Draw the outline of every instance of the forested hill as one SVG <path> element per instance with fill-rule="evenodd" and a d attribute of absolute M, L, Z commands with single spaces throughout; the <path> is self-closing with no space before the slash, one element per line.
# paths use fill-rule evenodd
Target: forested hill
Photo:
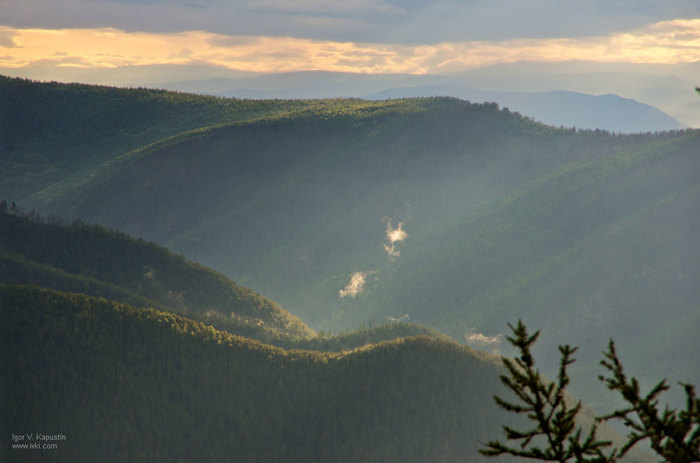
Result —
<path fill-rule="evenodd" d="M 452 342 L 428 337 L 403 338 L 341 353 L 286 351 L 233 335 L 171 313 L 153 309 L 140 309 L 99 298 L 32 287 L 0 285 L 0 338 L 2 342 L 0 388 L 0 432 L 6 436 L 38 433 L 56 438 L 42 442 L 56 445 L 49 450 L 35 451 L 11 446 L 28 442 L 5 442 L 0 448 L 0 460 L 9 461 L 104 462 L 217 462 L 331 462 L 404 463 L 486 461 L 477 451 L 485 441 L 501 432 L 501 425 L 512 420 L 492 402 L 492 395 L 504 392 L 497 376 L 502 370 L 498 359 Z M 598 438 L 615 438 L 616 434 L 603 425 Z M 628 462 L 648 461 L 636 454 Z"/>
<path fill-rule="evenodd" d="M 29 197 L 49 188 L 53 195 L 64 186 L 82 183 L 86 176 L 103 163 L 166 138 L 190 131 L 231 122 L 273 116 L 312 107 L 325 106 L 325 102 L 283 100 L 264 101 L 229 99 L 141 88 L 127 89 L 79 84 L 45 83 L 0 75 L 0 114 L 4 115 L 0 130 L 0 197 L 22 202 L 25 206 Z"/>
<path fill-rule="evenodd" d="M 303 322 L 271 301 L 249 289 L 239 286 L 224 276 L 172 253 L 163 247 L 97 226 L 89 226 L 79 222 L 67 225 L 53 218 L 49 224 L 33 212 L 31 217 L 9 209 L 4 200 L 0 205 L 0 284 L 14 284 L 33 285 L 81 293 L 129 303 L 138 307 L 156 307 L 166 310 L 189 314 L 195 317 L 228 320 L 227 326 L 253 336 L 285 335 L 298 340 L 310 337 L 314 333 Z"/>
<path fill-rule="evenodd" d="M 543 346 L 564 344 L 581 345 L 577 374 L 590 379 L 589 400 L 597 400 L 594 368 L 609 337 L 615 338 L 631 371 L 651 382 L 663 376 L 696 384 L 700 382 L 699 357 L 700 246 L 696 245 L 700 219 L 700 131 L 685 131 L 629 135 L 549 127 L 492 104 L 475 104 L 451 98 L 406 99 L 372 102 L 359 100 L 273 101 L 226 100 L 164 92 L 38 83 L 5 79 L 2 103 L 20 115 L 1 136 L 6 155 L 0 158 L 0 196 L 27 209 L 80 218 L 152 240 L 220 272 L 274 300 L 317 330 L 347 330 L 372 321 L 405 318 L 440 329 L 454 338 L 482 341 L 495 350 L 506 323 L 522 317 L 527 326 L 543 328 Z M 97 125 L 80 118 L 86 107 Z M 69 92 L 72 106 L 57 102 Z M 40 101 L 53 102 L 44 113 Z M 659 370 L 649 371 L 649 358 Z"/>
<path fill-rule="evenodd" d="M 423 337 L 398 340 L 342 354 L 281 350 L 228 334 L 164 311 L 140 309 L 102 299 L 35 288 L 0 286 L 1 404 L 0 432 L 7 437 L 27 432 L 63 436 L 49 454 L 51 461 L 82 462 L 164 461 L 309 462 L 442 462 L 484 461 L 478 454 L 479 443 L 498 433 L 504 418 L 490 398 L 499 389 L 497 360 L 454 343 Z M 37 452 L 14 449 L 6 441 L 0 448 L 3 461 L 30 460 Z"/>
<path fill-rule="evenodd" d="M 337 128 L 356 125 L 358 117 L 367 120 L 367 116 L 377 115 L 387 117 L 398 114 L 422 112 L 427 109 L 424 101 L 417 99 L 392 102 L 372 102 L 356 99 L 301 100 L 246 100 L 187 94 L 169 91 L 140 88 L 118 88 L 79 84 L 47 83 L 0 76 L 0 113 L 10 115 L 0 126 L 0 197 L 42 211 L 57 212 L 57 203 L 63 206 L 62 212 L 70 212 L 76 205 L 72 196 L 77 189 L 97 176 L 117 173 L 132 160 L 158 148 L 210 132 L 217 127 L 239 123 L 262 123 L 267 126 L 271 120 L 286 118 L 283 124 L 291 128 L 296 120 L 334 121 Z M 496 105 L 484 105 L 490 109 Z"/>

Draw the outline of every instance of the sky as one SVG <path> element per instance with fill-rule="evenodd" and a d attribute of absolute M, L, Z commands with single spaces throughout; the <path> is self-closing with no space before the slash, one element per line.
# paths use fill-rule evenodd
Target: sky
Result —
<path fill-rule="evenodd" d="M 237 71 L 274 72 L 317 70 L 369 73 L 446 74 L 489 65 L 527 60 L 551 62 L 582 60 L 603 62 L 676 64 L 700 61 L 700 0 L 439 0 L 428 2 L 413 0 L 111 0 L 0 0 L 0 68 L 20 71 L 34 67 L 53 69 L 111 69 L 123 66 L 163 64 L 214 66 Z"/>

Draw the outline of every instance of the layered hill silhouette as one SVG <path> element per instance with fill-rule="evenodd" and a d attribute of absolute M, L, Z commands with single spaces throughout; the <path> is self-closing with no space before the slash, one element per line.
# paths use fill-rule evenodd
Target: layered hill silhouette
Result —
<path fill-rule="evenodd" d="M 700 378 L 697 364 L 686 360 L 698 357 L 700 249 L 697 245 L 700 167 L 700 136 L 696 130 L 631 136 L 551 127 L 487 103 L 477 104 L 446 98 L 403 99 L 375 102 L 361 100 L 267 101 L 230 100 L 162 92 L 36 83 L 4 80 L 20 122 L 1 139 L 7 155 L 0 190 L 6 199 L 43 212 L 82 218 L 152 240 L 216 270 L 280 303 L 316 330 L 346 330 L 364 323 L 404 317 L 443 330 L 452 337 L 496 349 L 506 322 L 522 317 L 529 326 L 543 327 L 543 345 L 562 343 L 581 345 L 581 374 L 589 374 L 608 338 L 615 337 L 632 371 L 648 371 L 649 358 L 658 362 L 648 381 L 665 376 L 696 383 Z M 61 118 L 59 108 L 40 116 L 35 91 L 54 103 L 66 91 L 74 108 L 92 107 L 98 124 L 85 126 L 82 119 Z M 101 104 L 105 94 L 127 113 L 137 115 L 159 102 L 153 121 L 112 118 L 113 107 Z"/>

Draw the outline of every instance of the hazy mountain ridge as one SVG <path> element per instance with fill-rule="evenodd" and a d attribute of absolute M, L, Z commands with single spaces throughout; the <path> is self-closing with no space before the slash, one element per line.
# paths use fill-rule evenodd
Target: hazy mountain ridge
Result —
<path fill-rule="evenodd" d="M 700 128 L 700 112 L 691 110 L 685 106 L 694 104 L 697 97 L 694 92 L 700 63 L 659 64 L 625 63 L 616 62 L 608 63 L 580 60 L 570 60 L 559 62 L 520 61 L 487 66 L 462 71 L 458 73 L 418 75 L 406 74 L 374 74 L 312 71 L 262 74 L 258 73 L 242 73 L 218 66 L 167 65 L 125 66 L 107 71 L 90 69 L 66 68 L 52 68 L 50 73 L 35 69 L 18 73 L 17 69 L 0 67 L 0 72 L 10 75 L 22 75 L 44 80 L 55 79 L 65 82 L 90 82 L 102 85 L 160 88 L 185 92 L 243 98 L 316 98 L 361 97 L 393 88 L 444 85 L 455 85 L 481 89 L 485 91 L 547 92 L 555 89 L 592 95 L 613 94 L 657 108 L 684 124 Z M 460 96 L 455 94 L 443 94 L 439 96 Z"/>
<path fill-rule="evenodd" d="M 442 96 L 452 96 L 475 102 L 496 101 L 502 106 L 529 116 L 545 124 L 586 129 L 602 129 L 615 132 L 628 133 L 685 129 L 683 124 L 654 107 L 632 100 L 609 94 L 594 96 L 576 92 L 564 91 L 533 92 L 497 91 L 484 91 L 460 85 L 436 85 L 433 86 L 392 88 L 366 96 L 372 99 Z"/>
<path fill-rule="evenodd" d="M 303 322 L 263 296 L 237 285 L 221 275 L 172 253 L 157 245 L 132 238 L 122 233 L 77 222 L 70 225 L 55 217 L 44 219 L 33 213 L 29 217 L 19 210 L 7 211 L 5 202 L 0 202 L 0 285 L 33 285 L 45 288 L 103 298 L 138 308 L 150 308 L 179 314 L 230 333 L 288 349 L 305 349 L 338 352 L 397 338 L 422 335 L 447 340 L 451 339 L 434 329 L 407 322 L 365 326 L 333 335 L 324 331 L 316 336 Z"/>
<path fill-rule="evenodd" d="M 626 133 L 651 132 L 681 129 L 687 126 L 654 106 L 632 99 L 610 94 L 588 94 L 569 90 L 545 91 L 483 90 L 460 82 L 471 80 L 469 76 L 461 77 L 449 76 L 369 75 L 317 72 L 301 72 L 295 73 L 261 76 L 238 80 L 227 80 L 231 89 L 226 89 L 227 79 L 156 84 L 155 87 L 240 98 L 268 99 L 354 97 L 376 100 L 392 98 L 438 97 L 454 97 L 473 102 L 494 102 L 550 125 L 604 130 Z M 476 80 L 482 85 L 489 85 L 487 80 Z"/>

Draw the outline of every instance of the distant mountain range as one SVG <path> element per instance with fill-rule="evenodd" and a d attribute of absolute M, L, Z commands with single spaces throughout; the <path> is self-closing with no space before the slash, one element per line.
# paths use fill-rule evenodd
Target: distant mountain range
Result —
<path fill-rule="evenodd" d="M 485 91 L 454 84 L 401 88 L 393 88 L 366 96 L 373 99 L 442 96 L 452 96 L 474 102 L 497 102 L 502 106 L 550 125 L 588 129 L 602 129 L 620 133 L 650 132 L 681 129 L 685 127 L 682 123 L 664 113 L 657 108 L 611 94 L 596 96 L 566 91 L 532 92 Z"/>
<path fill-rule="evenodd" d="M 186 81 L 155 84 L 160 88 L 241 98 L 315 98 L 356 97 L 374 99 L 443 96 L 455 97 L 473 102 L 493 102 L 550 125 L 604 130 L 626 133 L 649 132 L 683 129 L 686 125 L 653 106 L 611 94 L 593 95 L 569 91 L 526 91 L 482 90 L 456 82 L 472 80 L 468 77 L 392 75 L 368 75 L 344 73 L 314 72 L 298 72 L 294 73 L 274 74 L 235 79 L 219 78 L 197 81 Z"/>
<path fill-rule="evenodd" d="M 185 92 L 246 98 L 314 98 L 363 97 L 394 88 L 437 86 L 464 86 L 485 91 L 542 93 L 558 90 L 580 93 L 592 96 L 612 94 L 657 108 L 679 121 L 682 126 L 700 127 L 700 111 L 691 107 L 699 100 L 695 91 L 700 73 L 700 62 L 673 64 L 605 63 L 576 60 L 559 62 L 539 62 L 521 61 L 471 69 L 455 74 L 416 75 L 406 74 L 368 74 L 323 72 L 317 71 L 268 74 L 236 71 L 222 67 L 207 65 L 164 65 L 124 66 L 108 70 L 34 65 L 24 68 L 0 68 L 0 74 L 27 77 L 40 80 L 57 80 L 63 82 L 81 82 L 123 87 L 138 87 L 161 88 Z M 435 96 L 459 96 L 447 94 Z M 554 125 L 563 125 L 555 120 Z"/>

